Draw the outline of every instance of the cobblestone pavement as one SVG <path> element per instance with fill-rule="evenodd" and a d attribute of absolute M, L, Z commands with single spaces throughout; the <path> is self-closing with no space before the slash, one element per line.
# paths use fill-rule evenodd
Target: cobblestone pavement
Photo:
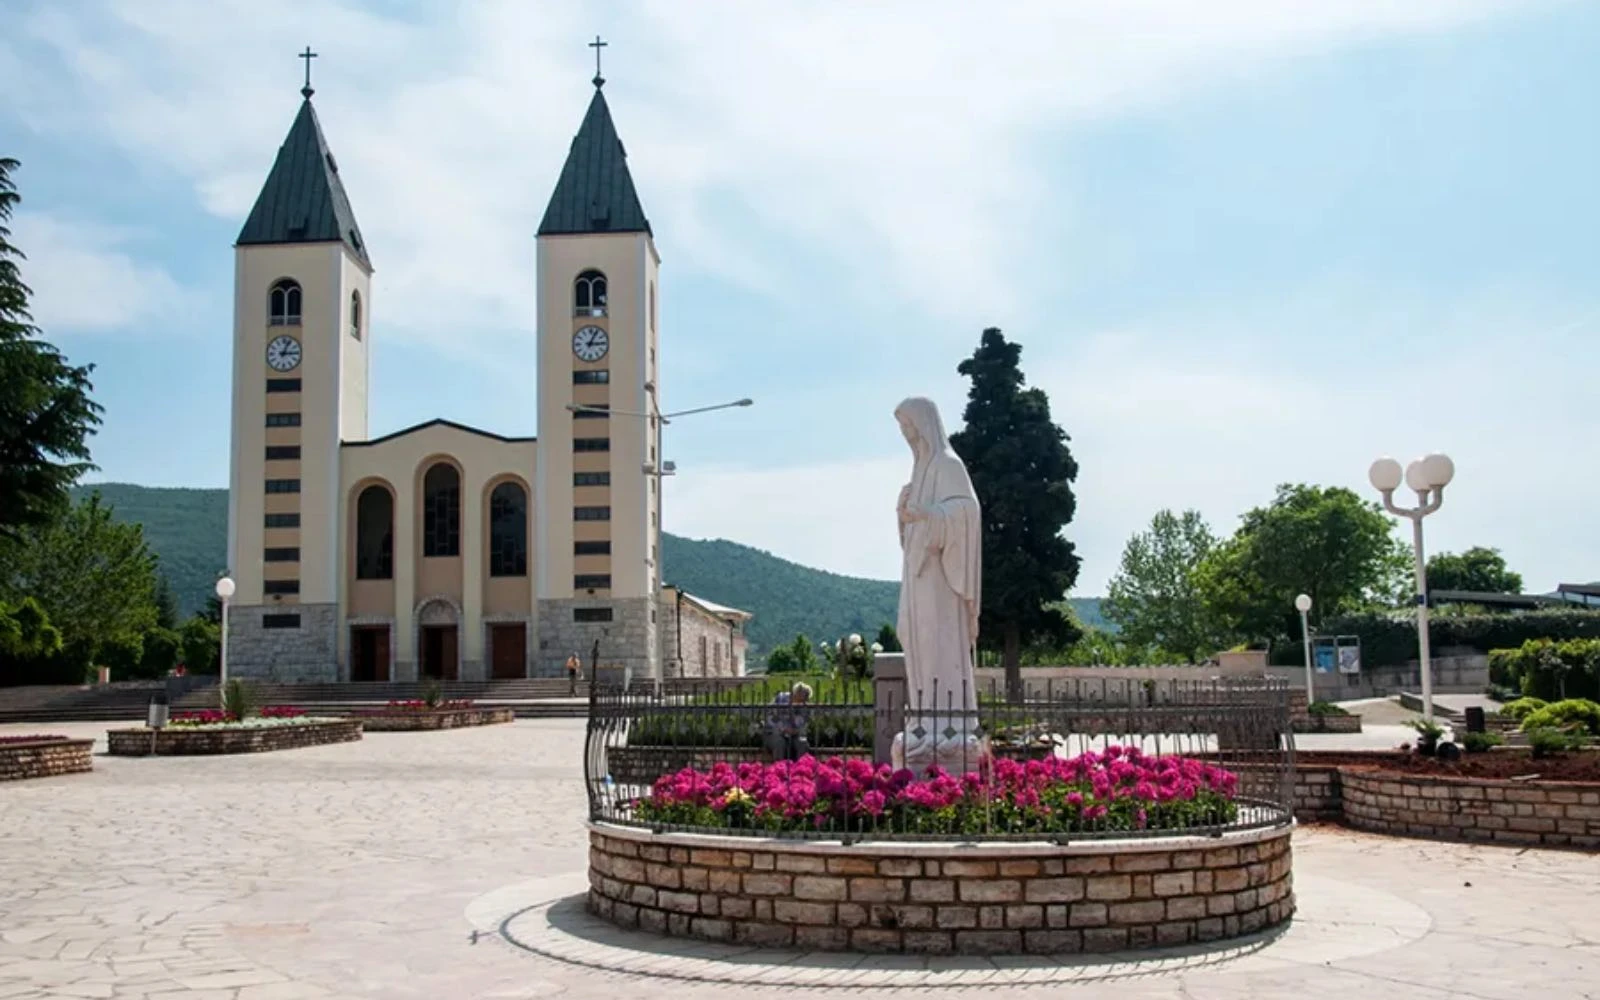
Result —
<path fill-rule="evenodd" d="M 1371 837 L 1331 828 L 1304 829 L 1294 839 L 1300 912 L 1289 931 L 1217 952 L 1169 952 L 1157 958 L 1057 963 L 1022 959 L 935 962 L 758 952 L 625 934 L 590 920 L 572 900 L 584 883 L 583 795 L 578 768 L 582 721 L 550 720 L 436 733 L 374 734 L 357 743 L 251 756 L 156 759 L 96 758 L 94 774 L 0 784 L 0 1000 L 41 997 L 145 997 L 163 1000 L 293 1000 L 299 998 L 613 997 L 646 989 L 652 997 L 743 996 L 820 985 L 894 997 L 929 991 L 951 996 L 1002 986 L 1066 996 L 1137 998 L 1311 997 L 1347 993 L 1376 998 L 1501 1000 L 1600 996 L 1599 857 L 1576 853 L 1460 846 Z M 103 734 L 104 725 L 66 724 L 43 728 L 73 735 Z"/>

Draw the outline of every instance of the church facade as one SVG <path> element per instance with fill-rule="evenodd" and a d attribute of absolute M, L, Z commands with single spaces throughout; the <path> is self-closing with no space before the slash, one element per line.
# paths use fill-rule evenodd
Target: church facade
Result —
<path fill-rule="evenodd" d="M 562 675 L 569 654 L 641 677 L 742 674 L 746 614 L 666 587 L 661 579 L 658 254 L 598 77 L 595 93 L 571 146 L 536 237 L 537 436 L 503 435 L 437 418 L 378 438 L 369 435 L 368 410 L 375 288 L 373 263 L 306 86 L 296 118 L 236 243 L 228 568 L 237 586 L 228 613 L 228 674 L 282 681 L 474 680 Z"/>

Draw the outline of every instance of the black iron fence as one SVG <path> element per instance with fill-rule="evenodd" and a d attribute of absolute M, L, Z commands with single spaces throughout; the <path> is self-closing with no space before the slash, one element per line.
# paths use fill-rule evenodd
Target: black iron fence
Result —
<path fill-rule="evenodd" d="M 591 819 L 654 829 L 828 839 L 1076 839 L 1206 834 L 1287 824 L 1293 811 L 1293 750 L 1288 684 L 1268 678 L 1187 681 L 1094 678 L 1031 685 L 1022 701 L 1008 703 L 999 690 L 906 693 L 891 683 L 812 681 L 802 690 L 780 681 L 738 686 L 680 684 L 665 692 L 597 685 L 592 692 L 584 759 Z"/>

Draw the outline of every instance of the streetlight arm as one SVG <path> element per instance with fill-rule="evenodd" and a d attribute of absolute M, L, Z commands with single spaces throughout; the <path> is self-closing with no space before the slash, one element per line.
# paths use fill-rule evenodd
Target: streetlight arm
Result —
<path fill-rule="evenodd" d="M 739 407 L 747 407 L 753 405 L 753 400 L 747 398 L 740 400 L 668 413 L 660 416 L 663 421 L 683 416 Z"/>

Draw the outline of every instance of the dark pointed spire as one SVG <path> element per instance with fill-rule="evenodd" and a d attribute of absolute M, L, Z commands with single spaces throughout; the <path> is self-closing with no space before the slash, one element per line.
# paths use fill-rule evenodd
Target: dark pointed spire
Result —
<path fill-rule="evenodd" d="M 639 199 L 626 163 L 626 155 L 613 123 L 601 86 L 604 82 L 597 73 L 595 91 L 581 126 L 571 145 L 568 156 L 538 231 L 538 235 L 639 232 L 652 233 Z"/>
<path fill-rule="evenodd" d="M 278 153 L 268 177 L 237 239 L 238 246 L 342 241 L 369 269 L 372 265 L 339 174 L 336 161 L 329 150 L 310 99 L 309 79 L 300 111 Z"/>

